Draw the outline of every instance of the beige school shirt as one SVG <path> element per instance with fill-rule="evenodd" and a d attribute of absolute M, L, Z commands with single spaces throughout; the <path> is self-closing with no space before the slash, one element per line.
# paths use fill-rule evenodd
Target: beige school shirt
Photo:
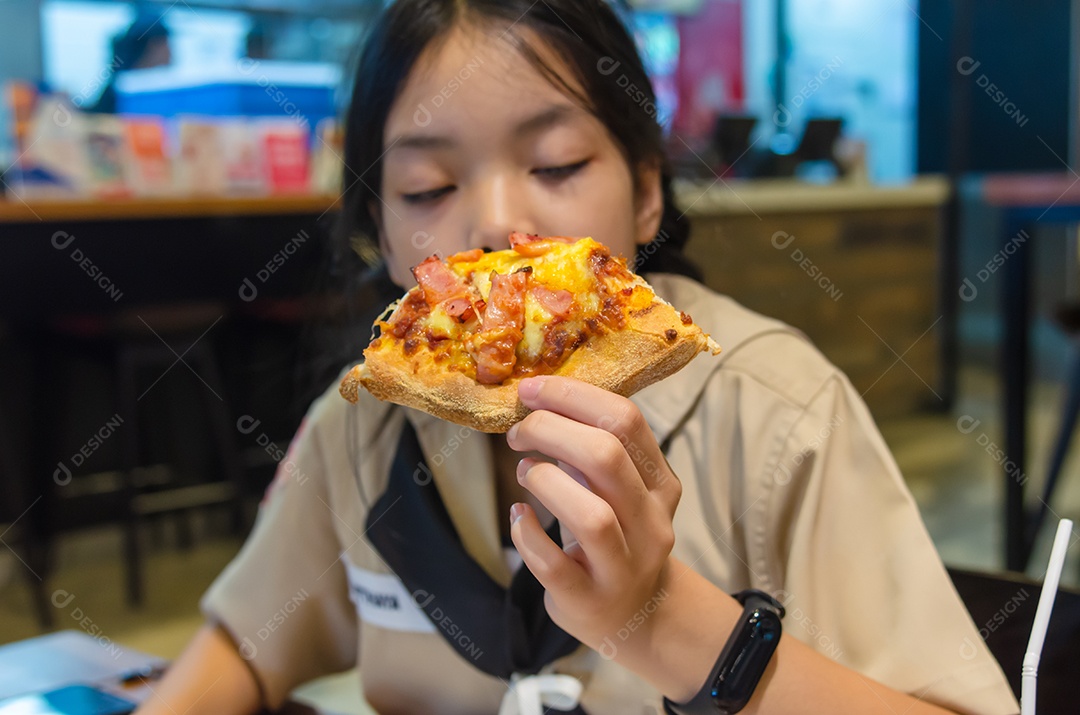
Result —
<path fill-rule="evenodd" d="M 786 604 L 785 633 L 868 678 L 965 714 L 1010 715 L 1020 712 L 1001 669 L 985 647 L 949 579 L 895 463 L 861 399 L 847 379 L 798 332 L 679 276 L 655 275 L 650 278 L 658 293 L 689 314 L 725 348 L 722 357 L 701 355 L 679 373 L 633 396 L 660 442 L 671 437 L 668 458 L 685 489 L 675 517 L 675 555 L 728 593 L 751 587 L 773 592 Z M 413 422 L 432 474 L 417 471 L 416 478 L 434 480 L 467 551 L 497 581 L 508 584 L 512 568 L 501 544 L 490 443 L 485 436 L 421 413 L 380 403 L 362 391 L 359 405 L 346 403 L 333 387 L 314 403 L 282 463 L 246 545 L 202 598 L 203 613 L 230 633 L 258 679 L 268 706 L 279 705 L 295 685 L 358 665 L 366 698 L 379 713 L 495 714 L 508 685 L 480 671 L 445 641 L 450 636 L 473 655 L 479 647 L 447 617 L 435 624 L 418 609 L 440 594 L 409 594 L 364 537 L 368 509 L 383 492 L 404 419 Z M 590 715 L 662 714 L 660 694 L 633 673 L 584 646 L 554 663 L 554 671 L 578 676 L 584 683 L 583 706 Z M 610 639 L 615 648 L 635 627 L 630 623 Z"/>

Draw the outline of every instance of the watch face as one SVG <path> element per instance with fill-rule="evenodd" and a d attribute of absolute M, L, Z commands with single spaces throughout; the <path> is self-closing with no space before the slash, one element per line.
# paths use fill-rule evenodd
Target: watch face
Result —
<path fill-rule="evenodd" d="M 743 621 L 733 634 L 725 650 L 723 660 L 713 682 L 712 697 L 717 707 L 724 713 L 735 713 L 744 707 L 752 695 L 780 640 L 781 624 L 778 614 L 766 608 L 748 608 Z"/>
<path fill-rule="evenodd" d="M 664 698 L 665 712 L 670 715 L 733 715 L 743 709 L 750 699 L 781 639 L 782 629 L 781 620 L 784 614 L 784 607 L 767 593 L 751 589 L 732 595 L 745 607 L 740 621 L 726 643 L 706 684 L 688 703 L 676 704 Z"/>

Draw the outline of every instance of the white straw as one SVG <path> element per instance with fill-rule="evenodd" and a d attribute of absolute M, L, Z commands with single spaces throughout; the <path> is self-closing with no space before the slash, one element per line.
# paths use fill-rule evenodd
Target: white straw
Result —
<path fill-rule="evenodd" d="M 1038 668 L 1048 626 L 1056 595 L 1072 530 L 1073 522 L 1067 519 L 1062 519 L 1059 524 L 1053 545 L 1028 646 L 1023 661 L 1021 686 L 1021 715 L 1035 715 L 1036 689 Z"/>

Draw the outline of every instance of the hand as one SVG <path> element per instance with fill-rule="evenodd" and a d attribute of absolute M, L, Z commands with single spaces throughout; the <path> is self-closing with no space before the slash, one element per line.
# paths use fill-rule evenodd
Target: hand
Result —
<path fill-rule="evenodd" d="M 511 508 L 511 536 L 526 565 L 545 588 L 545 607 L 556 624 L 602 654 L 605 641 L 629 625 L 651 601 L 664 599 L 662 589 L 674 540 L 672 521 L 681 493 L 681 484 L 667 463 L 647 423 L 635 405 L 627 399 L 576 380 L 551 376 L 523 380 L 519 386 L 519 398 L 534 411 L 507 433 L 507 444 L 517 452 L 537 451 L 557 461 L 558 465 L 527 458 L 518 463 L 517 478 L 575 537 L 561 548 L 546 535 L 534 511 L 522 503 Z"/>
<path fill-rule="evenodd" d="M 545 588 L 545 605 L 554 622 L 587 645 L 639 675 L 676 703 L 689 700 L 702 686 L 743 610 L 732 597 L 670 554 L 674 541 L 672 520 L 682 489 L 639 411 L 629 400 L 578 381 L 553 376 L 522 380 L 518 393 L 523 403 L 534 411 L 506 434 L 509 446 L 516 451 L 537 451 L 559 461 L 557 465 L 524 458 L 518 468 L 518 480 L 545 505 L 576 538 L 560 548 L 544 533 L 534 512 L 524 504 L 512 507 L 511 537 L 526 565 Z M 789 635 L 785 635 L 744 713 L 856 714 L 898 712 L 945 715 L 948 711 L 879 684 L 821 654 Z"/>

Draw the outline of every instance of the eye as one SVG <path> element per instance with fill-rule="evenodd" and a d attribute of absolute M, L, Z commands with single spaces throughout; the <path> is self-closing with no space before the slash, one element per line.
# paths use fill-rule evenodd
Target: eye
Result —
<path fill-rule="evenodd" d="M 446 186 L 439 188 L 417 193 L 403 194 L 402 199 L 409 204 L 421 204 L 434 201 L 454 190 L 455 186 Z"/>
<path fill-rule="evenodd" d="M 575 174 L 582 169 L 590 162 L 589 158 L 575 163 L 553 167 L 546 167 L 534 169 L 533 173 L 543 178 L 556 180 L 565 179 Z"/>

